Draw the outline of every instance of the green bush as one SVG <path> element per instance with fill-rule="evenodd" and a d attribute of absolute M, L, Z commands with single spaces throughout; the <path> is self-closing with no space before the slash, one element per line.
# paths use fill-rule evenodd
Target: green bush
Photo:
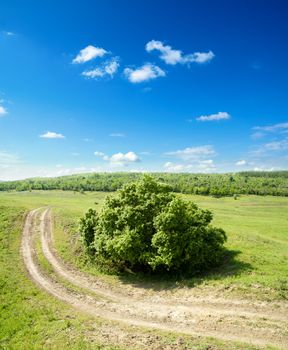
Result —
<path fill-rule="evenodd" d="M 93 255 L 95 254 L 94 243 L 95 229 L 97 225 L 98 221 L 98 216 L 96 211 L 90 208 L 87 212 L 84 217 L 80 219 L 79 232 L 80 230 L 81 235 L 81 239 L 83 244 L 85 248 L 86 253 L 89 255 Z"/>
<path fill-rule="evenodd" d="M 97 218 L 95 211 L 90 210 L 82 220 L 80 229 L 84 244 L 91 254 L 91 246 L 96 259 L 106 260 L 109 264 L 113 263 L 118 269 L 127 268 L 136 271 L 145 271 L 149 270 L 160 271 L 196 272 L 219 264 L 223 251 L 223 245 L 226 240 L 225 232 L 221 229 L 210 226 L 212 215 L 211 211 L 201 209 L 195 204 L 181 199 L 171 192 L 171 188 L 165 184 L 159 183 L 149 176 L 144 176 L 142 180 L 125 186 L 117 192 L 116 196 L 109 196 Z"/>

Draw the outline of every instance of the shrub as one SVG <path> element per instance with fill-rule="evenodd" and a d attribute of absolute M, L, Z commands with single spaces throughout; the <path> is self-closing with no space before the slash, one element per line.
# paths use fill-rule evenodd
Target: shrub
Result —
<path fill-rule="evenodd" d="M 87 211 L 87 212 L 84 217 L 80 219 L 79 230 L 81 234 L 81 240 L 85 248 L 87 254 L 90 255 L 94 255 L 95 253 L 94 243 L 95 229 L 97 225 L 98 220 L 98 216 L 96 211 L 91 208 Z"/>
<path fill-rule="evenodd" d="M 90 249 L 93 245 L 95 257 L 113 264 L 119 268 L 128 268 L 135 271 L 162 271 L 195 272 L 217 265 L 220 261 L 223 251 L 223 244 L 226 239 L 225 231 L 211 226 L 212 216 L 211 211 L 199 209 L 196 204 L 183 200 L 171 192 L 171 188 L 165 184 L 159 183 L 149 176 L 144 176 L 142 180 L 135 183 L 126 185 L 123 189 L 119 190 L 116 196 L 108 196 L 98 218 L 93 220 L 95 212 L 90 209 L 82 221 L 81 231 L 83 242 Z"/>

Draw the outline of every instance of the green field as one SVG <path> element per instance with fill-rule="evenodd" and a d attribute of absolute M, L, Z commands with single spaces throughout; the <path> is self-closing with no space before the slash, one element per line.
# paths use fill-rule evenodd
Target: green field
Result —
<path fill-rule="evenodd" d="M 0 193 L 1 280 L 0 349 L 40 349 L 44 348 L 59 349 L 69 348 L 80 349 L 117 348 L 117 339 L 107 339 L 100 335 L 111 326 L 107 321 L 96 320 L 76 312 L 38 289 L 27 277 L 19 252 L 22 227 L 25 213 L 31 209 L 50 205 L 54 212 L 56 248 L 62 257 L 79 268 L 98 275 L 102 274 L 91 264 L 86 264 L 78 241 L 77 224 L 80 216 L 91 206 L 100 208 L 107 194 L 94 192 L 85 194 L 57 191 L 34 191 L 36 192 Z M 167 288 L 176 283 L 178 287 L 185 286 L 201 291 L 212 290 L 216 293 L 250 299 L 271 300 L 280 300 L 287 299 L 288 287 L 287 279 L 288 273 L 288 198 L 280 197 L 272 197 L 242 196 L 236 200 L 230 197 L 219 199 L 208 197 L 185 195 L 187 199 L 195 201 L 201 207 L 210 209 L 214 214 L 214 224 L 225 229 L 228 237 L 226 259 L 222 266 L 208 274 L 191 278 L 164 281 L 148 280 L 144 277 L 124 276 L 103 276 L 108 282 L 115 283 L 120 279 L 130 283 L 149 283 L 155 287 Z M 247 349 L 250 347 L 234 344 L 224 343 L 214 340 L 190 338 L 189 343 L 195 349 L 208 349 L 212 343 L 211 349 Z M 177 340 L 177 336 L 161 334 L 158 343 L 171 344 Z M 130 335 L 131 331 L 123 327 L 122 331 Z M 139 334 L 144 331 L 138 330 Z"/>

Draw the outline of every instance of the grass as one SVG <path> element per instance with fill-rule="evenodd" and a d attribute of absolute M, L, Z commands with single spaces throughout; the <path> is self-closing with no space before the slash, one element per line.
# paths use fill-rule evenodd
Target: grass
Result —
<path fill-rule="evenodd" d="M 28 278 L 19 253 L 20 241 L 23 221 L 25 209 L 21 207 L 0 205 L 0 240 L 1 244 L 0 257 L 1 266 L 0 277 L 0 288 L 1 292 L 0 301 L 0 349 L 41 349 L 45 348 L 54 349 L 67 349 L 73 347 L 73 349 L 86 349 L 91 348 L 85 339 L 86 326 L 96 324 L 84 316 L 75 312 L 71 314 L 71 309 L 48 295 L 37 288 Z M 100 344 L 94 344 L 94 349 L 100 348 Z M 116 345 L 113 349 L 119 349 Z"/>
<path fill-rule="evenodd" d="M 214 225 L 224 228 L 228 236 L 228 241 L 226 245 L 228 252 L 224 263 L 219 269 L 214 269 L 211 273 L 187 279 L 171 280 L 153 281 L 153 278 L 137 277 L 128 275 L 103 277 L 112 283 L 120 280 L 126 283 L 133 283 L 141 286 L 155 289 L 172 288 L 182 286 L 197 287 L 201 293 L 203 289 L 212 289 L 220 294 L 235 295 L 239 297 L 266 300 L 288 299 L 288 284 L 287 280 L 288 270 L 288 198 L 267 196 L 242 196 L 235 200 L 229 196 L 221 199 L 204 196 L 183 195 L 186 199 L 195 201 L 201 207 L 210 209 L 214 215 Z M 53 206 L 56 246 L 58 251 L 64 259 L 80 268 L 96 275 L 101 273 L 92 265 L 87 263 L 83 257 L 77 233 L 78 218 L 90 207 L 100 208 L 107 194 L 102 192 L 81 194 L 70 192 L 52 191 L 24 193 L 6 193 L 0 194 L 0 200 L 24 205 L 30 208 L 48 205 Z"/>
<path fill-rule="evenodd" d="M 210 209 L 214 215 L 213 225 L 224 228 L 228 236 L 228 241 L 226 245 L 228 252 L 224 264 L 208 274 L 179 280 L 175 284 L 175 279 L 154 282 L 152 278 L 148 282 L 146 278 L 127 275 L 117 276 L 101 276 L 112 283 L 120 279 L 126 283 L 134 283 L 159 289 L 183 286 L 194 287 L 209 289 L 217 287 L 219 292 L 247 298 L 269 300 L 288 299 L 288 284 L 287 280 L 288 272 L 288 198 L 267 196 L 242 196 L 235 200 L 228 196 L 220 199 L 204 196 L 183 195 L 188 200 L 193 200 L 201 207 Z M 37 191 L 33 192 L 13 192 L 0 194 L 0 202 L 30 208 L 49 205 L 53 208 L 56 243 L 57 250 L 64 259 L 80 268 L 96 275 L 100 273 L 93 265 L 87 263 L 83 257 L 77 230 L 78 220 L 89 207 L 101 208 L 107 194 L 102 192 L 90 192 L 86 194 L 58 191 Z"/>
<path fill-rule="evenodd" d="M 61 232 L 61 239 L 57 240 L 57 245 L 61 247 L 63 256 L 71 260 L 74 253 L 71 249 L 71 237 L 76 238 L 71 228 L 75 229 L 77 218 L 84 213 L 86 209 L 96 201 L 101 204 L 106 195 L 102 193 L 92 193 L 88 195 L 81 195 L 68 192 L 35 192 L 30 193 L 0 193 L 0 292 L 0 349 L 111 349 L 136 349 L 144 348 L 147 338 L 161 347 L 178 349 L 191 348 L 198 350 L 210 349 L 221 350 L 257 349 L 256 347 L 230 342 L 225 342 L 209 338 L 191 337 L 124 326 L 86 316 L 52 297 L 33 284 L 28 277 L 19 253 L 23 223 L 27 211 L 33 208 L 48 205 L 52 206 L 57 216 L 62 218 L 61 227 L 57 225 L 58 239 Z M 145 339 L 142 344 L 135 346 L 135 339 Z M 44 268 L 47 274 L 52 272 L 47 264 Z M 119 344 L 118 334 L 123 340 L 122 348 Z M 73 249 L 78 247 L 74 239 Z"/>

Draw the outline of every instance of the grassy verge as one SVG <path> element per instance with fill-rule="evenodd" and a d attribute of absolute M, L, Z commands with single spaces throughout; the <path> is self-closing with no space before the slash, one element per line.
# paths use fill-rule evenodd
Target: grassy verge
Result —
<path fill-rule="evenodd" d="M 0 276 L 0 349 L 100 349 L 121 350 L 120 344 L 126 349 L 158 348 L 168 349 L 223 350 L 237 350 L 246 349 L 255 350 L 257 347 L 230 342 L 224 342 L 208 338 L 190 337 L 177 334 L 172 334 L 116 325 L 116 324 L 88 317 L 78 312 L 42 291 L 29 280 L 19 253 L 23 221 L 28 208 L 42 205 L 36 201 L 27 202 L 26 207 L 14 203 L 11 207 L 11 201 L 3 200 L 0 204 L 0 261 L 1 265 Z M 44 258 L 40 256 L 41 265 L 48 274 L 53 273 L 51 267 L 44 262 Z"/>
<path fill-rule="evenodd" d="M 101 343 L 92 342 L 92 344 L 86 340 L 87 328 L 95 327 L 95 321 L 75 312 L 71 312 L 71 309 L 48 295 L 37 288 L 28 278 L 19 253 L 22 226 L 25 213 L 25 209 L 21 207 L 12 207 L 0 206 L 0 261 L 1 265 L 0 276 L 0 288 L 1 292 L 0 301 L 0 349 L 72 349 L 98 349 L 102 348 Z M 113 347 L 109 346 L 110 349 L 119 349 L 117 346 Z"/>
<path fill-rule="evenodd" d="M 223 198 L 219 199 L 199 196 L 184 196 L 189 200 L 193 200 L 202 207 L 210 209 L 214 214 L 214 225 L 224 228 L 228 235 L 227 254 L 223 265 L 207 274 L 190 278 L 178 278 L 162 279 L 150 277 L 129 275 L 113 276 L 100 276 L 111 283 L 123 282 L 133 284 L 147 289 L 149 288 L 158 290 L 185 287 L 194 288 L 194 292 L 202 293 L 208 290 L 215 292 L 215 295 L 271 301 L 288 299 L 288 238 L 287 234 L 288 220 L 288 198 L 271 197 L 243 196 L 236 200 L 232 198 Z M 77 231 L 78 219 L 82 210 L 75 205 L 73 209 L 65 207 L 54 209 L 54 220 L 56 247 L 62 258 L 86 272 L 99 276 L 102 272 L 92 264 L 86 261 L 83 255 Z M 103 198 L 101 200 L 96 207 L 100 208 Z"/>
<path fill-rule="evenodd" d="M 288 238 L 287 234 L 288 220 L 288 198 L 284 197 L 258 196 L 241 196 L 236 200 L 230 197 L 217 199 L 212 197 L 184 195 L 187 199 L 195 201 L 201 207 L 210 209 L 214 215 L 214 225 L 224 228 L 228 236 L 228 241 L 226 245 L 229 251 L 224 265 L 208 274 L 187 279 L 155 281 L 129 275 L 119 276 L 101 276 L 112 283 L 116 283 L 120 280 L 126 283 L 135 283 L 141 286 L 154 289 L 172 288 L 182 286 L 194 287 L 194 293 L 199 289 L 199 294 L 208 289 L 220 295 L 234 296 L 252 299 L 268 300 L 279 300 L 288 299 Z M 33 208 L 47 205 L 52 207 L 55 218 L 55 227 L 56 247 L 61 256 L 67 261 L 88 272 L 97 275 L 101 274 L 96 267 L 86 262 L 83 256 L 77 233 L 77 226 L 79 218 L 90 207 L 101 208 L 107 193 L 99 192 L 90 192 L 86 194 L 58 191 L 35 191 L 25 192 L 0 193 L 0 202 L 4 204 Z"/>

